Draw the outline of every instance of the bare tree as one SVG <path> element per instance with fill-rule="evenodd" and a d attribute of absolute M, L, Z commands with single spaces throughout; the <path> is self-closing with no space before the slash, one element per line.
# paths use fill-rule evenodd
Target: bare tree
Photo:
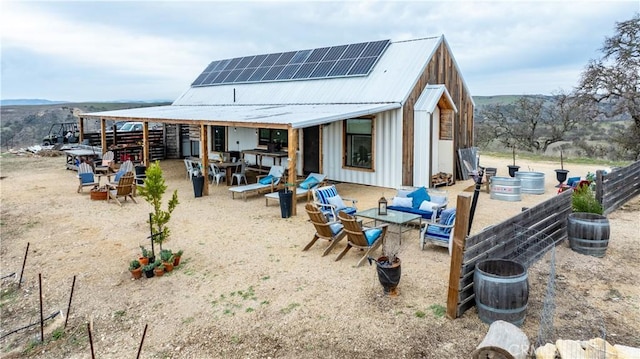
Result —
<path fill-rule="evenodd" d="M 581 79 L 576 91 L 582 100 L 599 103 L 602 114 L 608 117 L 631 118 L 632 124 L 615 131 L 611 140 L 620 146 L 626 156 L 636 160 L 640 159 L 640 14 L 636 13 L 633 18 L 627 21 L 616 23 L 616 32 L 614 36 L 605 39 L 603 46 L 600 50 L 603 54 L 600 59 L 591 59 L 582 74 Z"/>

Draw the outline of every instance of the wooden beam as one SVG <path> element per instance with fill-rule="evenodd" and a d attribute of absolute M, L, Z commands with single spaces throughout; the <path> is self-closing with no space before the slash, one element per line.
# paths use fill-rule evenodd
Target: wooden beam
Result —
<path fill-rule="evenodd" d="M 149 167 L 150 165 L 150 154 L 149 133 L 149 123 L 144 121 L 143 126 L 143 148 L 142 159 L 143 165 Z"/>
<path fill-rule="evenodd" d="M 457 309 L 460 279 L 462 274 L 462 264 L 464 248 L 469 226 L 469 220 L 471 207 L 472 193 L 462 193 L 457 196 L 456 212 L 456 216 L 451 260 L 450 265 L 450 271 L 447 301 L 447 316 L 451 319 L 457 318 Z"/>
<path fill-rule="evenodd" d="M 107 152 L 108 150 L 107 138 L 106 133 L 106 119 L 102 118 L 100 118 L 101 136 L 101 144 L 102 152 L 103 154 Z"/>
<path fill-rule="evenodd" d="M 83 143 L 82 142 L 84 139 L 84 122 L 83 117 L 78 117 L 79 125 L 79 143 Z M 63 134 L 64 136 L 64 133 Z"/>
<path fill-rule="evenodd" d="M 206 124 L 200 124 L 200 153 L 201 153 L 200 157 L 202 160 L 202 172 L 204 177 L 203 195 L 208 196 L 209 194 L 208 168 L 208 133 Z"/>
<path fill-rule="evenodd" d="M 297 197 L 296 192 L 297 170 L 296 166 L 297 162 L 297 155 L 299 132 L 297 128 L 288 128 L 288 175 L 287 182 L 295 185 L 291 186 L 292 193 L 292 202 L 291 215 L 293 216 L 297 215 Z"/>

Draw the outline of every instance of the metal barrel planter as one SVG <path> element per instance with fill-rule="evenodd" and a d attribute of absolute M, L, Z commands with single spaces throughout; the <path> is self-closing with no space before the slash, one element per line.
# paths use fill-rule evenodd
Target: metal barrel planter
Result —
<path fill-rule="evenodd" d="M 525 319 L 529 293 L 528 275 L 526 269 L 522 264 L 508 260 L 497 259 L 481 261 L 476 264 L 474 275 L 474 291 L 477 310 L 480 319 L 484 322 L 490 324 L 497 320 L 502 320 L 518 326 L 522 325 Z"/>
<path fill-rule="evenodd" d="M 505 201 L 521 201 L 521 180 L 517 178 L 503 177 L 495 176 L 490 178 L 490 198 Z"/>
<path fill-rule="evenodd" d="M 576 212 L 570 214 L 568 218 L 567 232 L 570 246 L 572 250 L 582 254 L 598 257 L 603 257 L 608 246 L 610 234 L 610 227 L 608 219 L 604 216 L 598 214 L 582 212 Z"/>
<path fill-rule="evenodd" d="M 534 194 L 545 194 L 545 174 L 541 172 L 524 172 L 520 171 L 515 173 L 515 178 L 520 179 L 521 181 L 521 193 Z"/>

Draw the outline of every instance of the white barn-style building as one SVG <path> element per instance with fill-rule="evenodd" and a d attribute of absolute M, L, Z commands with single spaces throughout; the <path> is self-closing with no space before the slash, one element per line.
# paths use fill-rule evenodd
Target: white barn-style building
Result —
<path fill-rule="evenodd" d="M 444 36 L 439 36 L 403 41 L 387 40 L 213 61 L 182 95 L 170 105 L 80 114 L 81 133 L 84 120 L 99 120 L 104 134 L 107 121 L 139 121 L 145 124 L 144 158 L 148 164 L 149 156 L 147 136 L 149 123 L 165 123 L 166 141 L 177 149 L 166 156 L 178 158 L 196 155 L 206 161 L 212 151 L 245 151 L 244 158 L 255 165 L 257 151 L 273 151 L 273 141 L 287 153 L 279 157 L 262 156 L 262 166 L 269 166 L 278 161 L 293 174 L 301 176 L 311 172 L 324 173 L 329 180 L 394 188 L 405 186 L 431 186 L 431 175 L 441 172 L 457 175 L 460 171 L 455 150 L 473 146 L 473 101 Z M 108 146 L 103 134 L 101 147 L 106 151 Z M 191 137 L 185 142 L 184 133 Z"/>

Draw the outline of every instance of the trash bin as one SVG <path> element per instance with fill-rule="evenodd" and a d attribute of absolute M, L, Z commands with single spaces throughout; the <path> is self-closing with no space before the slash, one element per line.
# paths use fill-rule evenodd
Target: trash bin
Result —
<path fill-rule="evenodd" d="M 203 190 L 204 184 L 204 176 L 193 176 L 192 179 L 195 197 L 202 197 Z"/>
<path fill-rule="evenodd" d="M 281 217 L 283 218 L 287 218 L 291 217 L 292 199 L 292 191 L 291 191 L 287 189 L 281 189 L 283 190 L 279 190 L 279 200 L 281 212 Z"/>

